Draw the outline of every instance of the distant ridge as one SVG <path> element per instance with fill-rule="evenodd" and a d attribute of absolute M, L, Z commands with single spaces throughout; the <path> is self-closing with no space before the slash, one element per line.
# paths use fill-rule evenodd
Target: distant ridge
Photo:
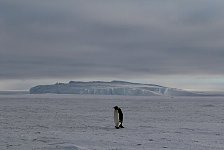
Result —
<path fill-rule="evenodd" d="M 95 95 L 114 95 L 135 96 L 201 96 L 204 94 L 194 92 L 186 91 L 179 89 L 171 88 L 153 84 L 131 83 L 133 82 L 119 81 L 115 80 L 110 82 L 98 81 L 82 82 L 84 81 L 71 81 L 68 83 L 58 83 L 50 85 L 40 85 L 33 87 L 29 90 L 30 94 L 40 94 L 47 93 L 64 94 L 68 94 Z"/>

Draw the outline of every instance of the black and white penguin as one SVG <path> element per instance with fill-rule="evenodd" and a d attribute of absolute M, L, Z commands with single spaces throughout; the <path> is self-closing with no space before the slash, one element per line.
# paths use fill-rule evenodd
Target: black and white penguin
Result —
<path fill-rule="evenodd" d="M 118 127 L 123 128 L 124 128 L 122 124 L 123 122 L 123 114 L 121 109 L 117 106 L 115 106 L 114 109 L 114 118 L 115 128 L 118 129 L 120 128 Z"/>

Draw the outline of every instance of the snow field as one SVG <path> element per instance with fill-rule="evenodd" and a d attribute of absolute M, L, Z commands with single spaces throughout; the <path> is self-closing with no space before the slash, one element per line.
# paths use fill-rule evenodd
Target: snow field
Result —
<path fill-rule="evenodd" d="M 17 150 L 83 150 L 134 150 L 138 149 L 157 150 L 224 150 L 224 101 L 223 97 L 146 97 L 106 96 L 99 96 L 61 95 L 51 94 L 35 95 L 26 94 L 22 95 L 0 95 L 0 150 L 8 149 Z M 120 106 L 124 114 L 124 129 L 115 129 L 113 119 L 113 107 L 116 105 Z"/>

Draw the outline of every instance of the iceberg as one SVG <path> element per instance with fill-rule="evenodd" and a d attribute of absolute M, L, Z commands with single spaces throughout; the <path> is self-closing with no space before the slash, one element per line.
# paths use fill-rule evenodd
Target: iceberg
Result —
<path fill-rule="evenodd" d="M 50 85 L 39 85 L 31 88 L 30 90 L 30 94 L 42 94 L 46 93 L 65 94 L 72 94 L 91 95 L 113 95 L 134 96 L 163 96 L 161 95 L 168 96 L 194 96 L 201 95 L 201 94 L 188 91 L 186 91 L 179 89 L 171 88 L 153 84 L 147 84 L 135 83 L 123 81 L 113 81 L 109 82 L 97 81 L 86 82 L 76 81 L 71 81 L 68 83 L 58 83 Z"/>

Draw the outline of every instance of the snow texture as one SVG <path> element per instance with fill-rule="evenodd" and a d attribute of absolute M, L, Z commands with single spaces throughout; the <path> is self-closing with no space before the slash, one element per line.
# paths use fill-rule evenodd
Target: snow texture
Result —
<path fill-rule="evenodd" d="M 57 83 L 53 85 L 39 85 L 34 87 L 30 89 L 30 93 L 33 94 L 53 93 L 60 94 L 78 94 L 85 95 L 89 94 L 94 95 L 116 95 L 135 96 L 159 96 L 163 95 L 170 96 L 195 96 L 200 95 L 202 94 L 185 91 L 178 89 L 170 88 L 152 84 L 146 84 L 134 83 L 122 81 L 116 81 L 106 82 L 98 81 L 88 82 L 70 81 L 68 84 L 64 83 Z"/>
<path fill-rule="evenodd" d="M 78 150 L 145 150 L 224 150 L 224 97 L 165 97 L 161 96 L 141 97 L 117 96 L 95 96 L 91 95 L 87 96 L 81 95 L 35 94 L 0 94 L 0 150 L 8 150 Z M 122 108 L 124 115 L 124 129 L 115 129 L 113 119 L 113 107 L 117 105 Z"/>

